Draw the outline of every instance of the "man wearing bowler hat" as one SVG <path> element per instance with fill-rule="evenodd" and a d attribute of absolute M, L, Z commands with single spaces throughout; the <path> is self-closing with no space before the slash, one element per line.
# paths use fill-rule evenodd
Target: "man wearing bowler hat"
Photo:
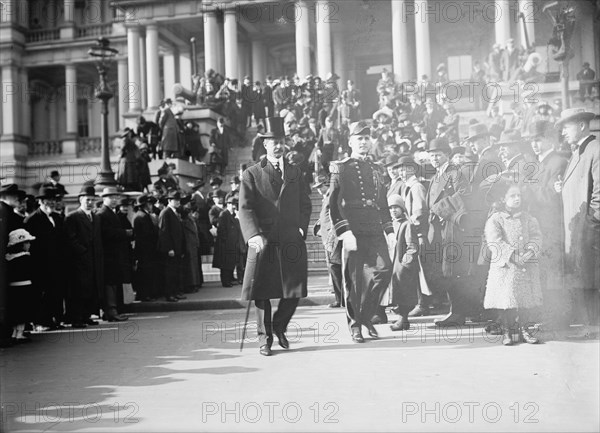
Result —
<path fill-rule="evenodd" d="M 32 261 L 36 269 L 34 276 L 35 285 L 41 292 L 41 311 L 39 311 L 39 323 L 54 329 L 58 329 L 63 318 L 63 303 L 65 295 L 65 277 L 66 261 L 64 248 L 65 244 L 63 222 L 63 217 L 55 211 L 57 200 L 59 196 L 59 190 L 53 187 L 42 187 L 36 198 L 40 207 L 25 220 L 25 229 L 36 238 L 36 242 L 32 243 L 31 252 Z"/>
<path fill-rule="evenodd" d="M 349 144 L 352 151 L 351 156 L 339 162 L 331 164 L 331 191 L 329 202 L 331 219 L 337 236 L 342 242 L 343 252 L 344 287 L 346 299 L 347 319 L 353 342 L 364 343 L 361 326 L 365 326 L 371 338 L 378 339 L 378 333 L 372 321 L 380 314 L 380 303 L 391 278 L 392 267 L 387 244 L 392 242 L 394 235 L 391 219 L 387 206 L 386 190 L 383 173 L 379 166 L 372 162 L 369 153 L 372 146 L 370 135 L 370 125 L 363 120 L 349 125 Z"/>
<path fill-rule="evenodd" d="M 158 263 L 156 249 L 158 238 L 158 229 L 153 222 L 151 215 L 153 205 L 148 195 L 143 194 L 136 199 L 136 210 L 133 220 L 133 229 L 135 241 L 135 245 L 133 255 L 135 262 L 134 286 L 137 300 L 146 301 L 150 301 L 156 299 L 156 282 L 157 276 L 156 267 Z"/>
<path fill-rule="evenodd" d="M 247 262 L 242 291 L 242 299 L 256 302 L 257 328 L 261 355 L 270 356 L 274 333 L 278 337 L 279 345 L 285 349 L 290 347 L 285 334 L 287 327 L 296 309 L 300 298 L 307 296 L 307 252 L 305 242 L 312 207 L 308 188 L 298 167 L 290 165 L 284 158 L 285 144 L 284 119 L 280 117 L 266 118 L 266 130 L 262 137 L 267 154 L 264 159 L 244 171 L 240 191 L 239 216 L 242 233 L 249 246 Z M 270 299 L 280 299 L 277 312 L 272 316 Z"/>
<path fill-rule="evenodd" d="M 468 178 L 465 171 L 449 163 L 449 156 L 451 152 L 447 139 L 443 138 L 437 138 L 431 141 L 428 151 L 431 163 L 437 172 L 431 180 L 427 194 L 427 205 L 430 210 L 428 239 L 422 255 L 424 269 L 432 278 L 437 289 L 443 289 L 447 291 L 451 305 L 450 314 L 443 319 L 434 321 L 436 325 L 441 327 L 463 325 L 469 304 L 479 301 L 474 294 L 467 292 L 470 287 L 466 287 L 463 282 L 463 277 L 467 275 L 469 270 L 469 260 L 468 246 L 465 246 L 461 224 L 466 211 L 463 198 L 468 188 Z"/>
<path fill-rule="evenodd" d="M 598 332 L 598 323 L 599 309 L 598 298 L 600 286 L 600 144 L 597 137 L 590 133 L 590 122 L 596 115 L 581 108 L 564 109 L 556 124 L 557 128 L 562 128 L 563 135 L 574 151 L 565 172 L 563 180 L 556 183 L 555 190 L 562 194 L 566 260 L 566 274 L 568 287 L 576 291 L 579 301 L 581 318 L 585 326 L 572 337 L 584 337 Z"/>
<path fill-rule="evenodd" d="M 160 212 L 159 219 L 158 250 L 164 261 L 164 275 L 165 299 L 169 302 L 176 302 L 185 297 L 177 295 L 181 290 L 182 285 L 181 276 L 182 260 L 185 250 L 185 243 L 183 227 L 178 210 L 181 204 L 181 194 L 177 191 L 170 191 L 167 196 L 167 206 Z"/>
<path fill-rule="evenodd" d="M 80 207 L 76 210 L 68 214 L 65 220 L 65 229 L 67 252 L 72 273 L 68 286 L 67 307 L 67 314 L 74 328 L 84 328 L 88 325 L 94 325 L 98 323 L 90 319 L 91 314 L 98 312 L 99 304 L 105 297 L 104 282 L 104 259 L 100 219 L 93 211 L 98 197 L 93 186 L 84 186 L 78 195 Z"/>
<path fill-rule="evenodd" d="M 133 229 L 123 229 L 116 211 L 119 198 L 123 194 L 115 187 L 105 187 L 100 195 L 102 197 L 103 205 L 96 213 L 99 218 L 102 236 L 102 240 L 104 257 L 104 285 L 105 289 L 103 311 L 104 309 L 104 319 L 112 322 L 127 320 L 127 317 L 119 314 L 117 310 L 119 301 L 121 298 L 119 291 L 122 291 L 122 285 L 125 281 L 126 276 L 124 266 L 129 266 L 125 244 L 133 239 Z"/>

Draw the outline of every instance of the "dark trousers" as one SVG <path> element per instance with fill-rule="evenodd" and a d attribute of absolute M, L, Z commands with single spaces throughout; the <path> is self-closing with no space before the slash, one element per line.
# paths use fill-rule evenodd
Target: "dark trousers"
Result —
<path fill-rule="evenodd" d="M 232 269 L 221 269 L 220 272 L 220 278 L 222 286 L 226 287 L 227 286 L 231 286 L 234 278 L 233 275 L 234 270 Z"/>
<path fill-rule="evenodd" d="M 173 296 L 181 291 L 181 258 L 177 257 L 172 257 L 166 256 L 164 269 L 165 269 L 164 275 L 165 279 L 164 290 L 164 296 L 167 297 Z"/>
<path fill-rule="evenodd" d="M 104 296 L 104 300 L 103 305 L 104 313 L 108 316 L 113 316 L 118 314 L 117 307 L 119 299 L 119 289 L 122 293 L 122 284 L 105 284 Z"/>
<path fill-rule="evenodd" d="M 64 282 L 58 277 L 52 276 L 42 283 L 40 280 L 38 287 L 42 286 L 43 290 L 41 297 L 41 310 L 39 316 L 39 318 L 43 324 L 50 324 L 54 322 L 59 323 L 64 319 L 64 300 L 65 296 L 64 289 Z"/>
<path fill-rule="evenodd" d="M 357 234 L 357 251 L 344 252 L 343 260 L 345 260 L 344 278 L 346 301 L 347 322 L 350 328 L 360 328 L 361 324 L 369 323 L 371 319 L 379 310 L 379 305 L 383 295 L 391 280 L 392 272 L 392 266 L 386 241 L 382 232 L 381 234 Z"/>
<path fill-rule="evenodd" d="M 257 315 L 257 332 L 259 339 L 259 346 L 267 345 L 271 347 L 273 340 L 273 333 L 285 332 L 290 321 L 298 305 L 299 298 L 288 298 L 284 299 L 280 299 L 277 311 L 272 316 L 272 310 L 270 300 L 255 300 L 256 311 Z"/>

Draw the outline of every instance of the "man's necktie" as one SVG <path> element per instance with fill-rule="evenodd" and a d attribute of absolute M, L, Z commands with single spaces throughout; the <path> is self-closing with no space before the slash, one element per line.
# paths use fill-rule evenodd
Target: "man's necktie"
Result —
<path fill-rule="evenodd" d="M 282 179 L 282 171 L 279 162 L 277 161 L 274 166 L 275 169 L 278 174 L 280 179 Z"/>

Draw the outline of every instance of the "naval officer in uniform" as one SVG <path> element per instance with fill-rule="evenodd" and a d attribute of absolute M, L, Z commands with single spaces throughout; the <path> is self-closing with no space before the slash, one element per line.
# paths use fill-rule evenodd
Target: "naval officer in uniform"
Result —
<path fill-rule="evenodd" d="M 378 334 L 371 320 L 376 313 L 385 290 L 390 283 L 392 266 L 388 251 L 388 243 L 393 240 L 393 227 L 387 205 L 386 190 L 382 168 L 371 160 L 369 153 L 371 149 L 370 126 L 364 120 L 349 125 L 349 142 L 352 152 L 350 157 L 331 164 L 331 191 L 329 201 L 331 218 L 337 236 L 343 243 L 343 270 L 347 317 L 353 341 L 357 343 L 364 343 L 360 325 L 365 326 L 371 338 L 378 338 Z"/>

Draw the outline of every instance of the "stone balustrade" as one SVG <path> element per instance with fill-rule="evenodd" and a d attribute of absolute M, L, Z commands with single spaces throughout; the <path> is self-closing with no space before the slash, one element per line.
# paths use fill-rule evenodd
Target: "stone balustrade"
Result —
<path fill-rule="evenodd" d="M 34 157 L 45 157 L 62 154 L 63 150 L 63 144 L 62 140 L 45 140 L 41 141 L 30 141 L 28 148 L 28 155 Z"/>
<path fill-rule="evenodd" d="M 26 39 L 26 43 L 46 42 L 60 39 L 60 29 L 56 28 L 51 29 L 41 29 L 31 30 L 27 32 Z"/>

